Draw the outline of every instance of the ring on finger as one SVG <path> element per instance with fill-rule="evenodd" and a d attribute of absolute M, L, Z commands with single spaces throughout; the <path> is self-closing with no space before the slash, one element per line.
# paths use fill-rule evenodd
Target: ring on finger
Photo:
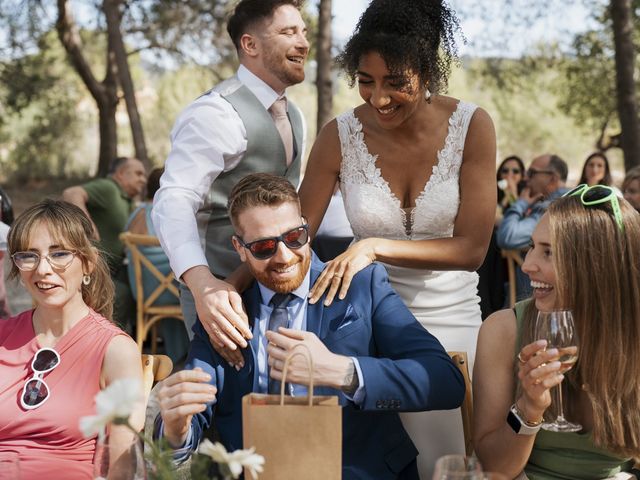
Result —
<path fill-rule="evenodd" d="M 521 353 L 520 351 L 517 356 L 517 358 L 520 364 L 524 364 L 527 362 L 522 358 Z"/>

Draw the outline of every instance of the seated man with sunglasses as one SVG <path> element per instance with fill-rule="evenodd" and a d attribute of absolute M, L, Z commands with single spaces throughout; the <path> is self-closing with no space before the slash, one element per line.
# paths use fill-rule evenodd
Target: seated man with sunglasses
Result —
<path fill-rule="evenodd" d="M 560 197 L 569 190 L 564 186 L 568 175 L 568 167 L 565 161 L 553 153 L 535 157 L 525 175 L 526 186 L 521 192 L 517 201 L 513 203 L 505 210 L 502 221 L 496 232 L 496 242 L 500 248 L 510 250 L 523 249 L 529 246 L 533 232 L 551 202 Z M 518 266 L 516 272 L 516 300 L 519 301 L 529 297 L 532 292 L 529 279 Z"/>
<path fill-rule="evenodd" d="M 504 213 L 504 217 L 497 231 L 497 244 L 504 249 L 517 249 L 527 247 L 531 240 L 531 236 L 538 222 L 552 201 L 562 196 L 568 190 L 565 186 L 568 174 L 568 167 L 565 161 L 553 154 L 545 154 L 535 158 L 526 172 L 526 186 L 521 192 L 517 201 L 512 204 Z"/>
<path fill-rule="evenodd" d="M 285 178 L 267 174 L 251 174 L 235 185 L 227 203 L 236 234 L 232 242 L 241 259 L 254 275 L 256 283 L 242 295 L 253 336 L 248 348 L 243 350 L 244 362 L 235 369 L 212 348 L 208 335 L 198 320 L 185 369 L 165 380 L 159 390 L 161 410 L 156 433 L 165 437 L 175 449 L 184 448 L 183 459 L 196 448 L 205 431 L 213 422 L 222 442 L 229 451 L 242 447 L 241 397 L 251 392 L 279 393 L 284 361 L 293 348 L 300 343 L 308 346 L 313 358 L 316 394 L 337 395 L 343 408 L 343 479 L 417 478 L 416 457 L 418 453 L 402 425 L 398 412 L 457 408 L 464 397 L 463 378 L 438 340 L 422 327 L 391 288 L 384 268 L 374 263 L 355 276 L 346 298 L 327 307 L 321 302 L 307 303 L 309 289 L 324 267 L 311 250 L 307 225 L 301 214 L 297 192 Z M 298 356 L 292 358 L 286 390 L 294 396 L 306 395 L 308 382 L 307 362 Z"/>

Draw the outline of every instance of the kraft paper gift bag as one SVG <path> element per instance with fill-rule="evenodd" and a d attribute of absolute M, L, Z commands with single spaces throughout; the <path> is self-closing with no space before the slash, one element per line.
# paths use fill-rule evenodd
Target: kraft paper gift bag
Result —
<path fill-rule="evenodd" d="M 342 409 L 338 402 L 338 396 L 313 396 L 313 364 L 307 348 L 306 356 L 309 363 L 310 381 L 308 397 L 293 397 L 284 395 L 287 368 L 292 357 L 303 352 L 292 352 L 285 362 L 280 395 L 250 394 L 243 397 L 242 403 L 244 448 L 255 447 L 255 452 L 265 457 L 264 471 L 259 476 L 259 480 L 339 480 L 342 475 Z M 245 468 L 245 480 L 253 480 L 252 476 Z"/>

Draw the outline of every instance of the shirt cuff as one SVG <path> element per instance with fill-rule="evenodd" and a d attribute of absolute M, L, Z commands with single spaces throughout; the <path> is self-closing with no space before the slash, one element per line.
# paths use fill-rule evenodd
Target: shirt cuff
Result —
<path fill-rule="evenodd" d="M 174 249 L 173 253 L 169 255 L 171 267 L 177 279 L 182 282 L 182 276 L 187 270 L 200 265 L 208 267 L 208 263 L 205 255 L 199 242 L 187 242 Z"/>
<path fill-rule="evenodd" d="M 352 397 L 345 393 L 346 398 L 354 403 L 359 406 L 363 404 L 366 394 L 364 379 L 359 363 L 356 357 L 350 357 L 354 364 L 359 384 L 358 388 Z"/>
<path fill-rule="evenodd" d="M 194 450 L 195 452 L 195 445 L 193 445 L 194 439 L 192 426 L 190 424 L 184 444 L 180 447 L 176 448 L 175 447 L 171 447 L 173 451 L 173 460 L 175 464 L 180 464 L 186 461 L 191 455 Z M 161 421 L 158 434 L 160 439 L 164 438 L 164 423 Z"/>

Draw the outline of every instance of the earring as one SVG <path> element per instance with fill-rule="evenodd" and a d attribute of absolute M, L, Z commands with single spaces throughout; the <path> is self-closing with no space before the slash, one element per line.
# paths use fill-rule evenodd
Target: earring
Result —
<path fill-rule="evenodd" d="M 430 103 L 431 105 L 431 97 L 432 95 L 429 89 L 427 88 L 425 91 L 425 99 L 429 105 Z"/>
<path fill-rule="evenodd" d="M 90 284 L 91 280 L 91 279 L 90 275 L 86 274 L 84 276 L 83 274 L 82 281 L 83 285 L 87 286 Z"/>

